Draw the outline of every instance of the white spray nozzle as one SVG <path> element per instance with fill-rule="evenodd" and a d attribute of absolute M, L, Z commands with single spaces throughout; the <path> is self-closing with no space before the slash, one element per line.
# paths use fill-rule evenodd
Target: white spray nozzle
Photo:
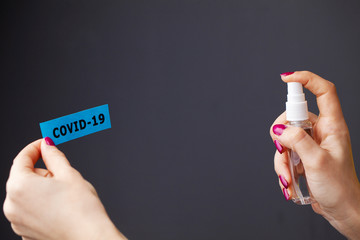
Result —
<path fill-rule="evenodd" d="M 288 94 L 303 94 L 303 88 L 301 83 L 295 82 L 291 82 L 287 83 L 288 90 Z"/>
<path fill-rule="evenodd" d="M 303 88 L 301 83 L 295 82 L 289 82 L 291 83 L 287 83 L 288 91 L 286 106 L 286 117 L 288 121 L 303 121 L 308 119 L 308 111 L 307 102 L 305 99 L 305 95 L 303 92 Z"/>

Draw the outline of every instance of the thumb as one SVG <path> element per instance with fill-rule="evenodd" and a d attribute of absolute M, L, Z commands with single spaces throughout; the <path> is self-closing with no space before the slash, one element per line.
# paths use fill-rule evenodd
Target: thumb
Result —
<path fill-rule="evenodd" d="M 276 124 L 272 128 L 275 138 L 284 146 L 288 149 L 290 149 L 294 151 L 298 154 L 302 161 L 305 169 L 317 169 L 322 166 L 321 160 L 327 158 L 319 157 L 327 153 L 326 151 L 319 146 L 315 141 L 303 128 L 280 124 Z"/>
<path fill-rule="evenodd" d="M 63 174 L 70 166 L 70 164 L 63 152 L 60 151 L 55 145 L 51 138 L 47 137 L 46 137 L 42 140 L 41 145 L 41 153 L 43 161 L 47 168 L 54 176 Z"/>

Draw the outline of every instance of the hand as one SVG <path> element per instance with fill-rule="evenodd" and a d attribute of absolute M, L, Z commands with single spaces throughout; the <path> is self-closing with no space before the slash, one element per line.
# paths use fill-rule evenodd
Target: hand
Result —
<path fill-rule="evenodd" d="M 336 229 L 349 238 L 356 239 L 360 239 L 360 185 L 354 167 L 350 138 L 348 129 L 344 119 L 339 101 L 334 84 L 312 73 L 305 71 L 290 73 L 281 76 L 284 82 L 300 82 L 306 88 L 316 95 L 319 112 L 319 116 L 309 113 L 312 124 L 313 122 L 314 140 L 301 128 L 286 125 L 286 118 L 284 113 L 277 118 L 270 129 L 270 133 L 278 149 L 275 154 L 274 160 L 275 170 L 279 178 L 279 183 L 286 198 L 290 199 L 293 193 L 291 186 L 291 177 L 288 162 L 288 158 L 287 149 L 291 149 L 297 152 L 303 163 L 309 188 L 313 196 L 317 202 L 312 204 L 313 210 L 328 220 Z"/>
<path fill-rule="evenodd" d="M 15 233 L 23 237 L 23 239 L 66 239 L 126 239 L 116 228 L 109 218 L 93 186 L 83 178 L 78 171 L 71 167 L 65 155 L 54 146 L 50 138 L 35 141 L 22 150 L 14 160 L 6 187 L 7 193 L 3 208 L 5 215 L 10 222 Z M 47 168 L 47 169 L 34 168 L 34 165 L 41 156 Z"/>

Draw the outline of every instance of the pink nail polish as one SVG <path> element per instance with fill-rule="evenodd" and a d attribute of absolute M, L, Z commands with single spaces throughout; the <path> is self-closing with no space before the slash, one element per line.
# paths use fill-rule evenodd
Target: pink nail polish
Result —
<path fill-rule="evenodd" d="M 274 140 L 274 143 L 276 147 L 280 154 L 282 154 L 284 152 L 284 148 L 283 147 L 279 142 L 280 141 Z"/>
<path fill-rule="evenodd" d="M 290 198 L 289 194 L 286 188 L 283 188 L 283 193 L 286 200 L 289 200 Z"/>
<path fill-rule="evenodd" d="M 295 72 L 283 72 L 285 73 L 281 73 L 280 76 L 285 77 L 290 75 L 294 73 Z"/>
<path fill-rule="evenodd" d="M 281 182 L 285 189 L 286 188 L 287 190 L 288 186 L 288 183 L 284 177 L 282 176 L 284 175 L 279 175 L 279 178 Z"/>
<path fill-rule="evenodd" d="M 47 145 L 51 146 L 55 146 L 54 142 L 53 141 L 50 137 L 46 137 L 44 138 Z"/>
<path fill-rule="evenodd" d="M 286 125 L 282 124 L 278 124 L 274 125 L 272 129 L 274 134 L 280 136 L 283 132 L 285 128 L 286 130 Z"/>

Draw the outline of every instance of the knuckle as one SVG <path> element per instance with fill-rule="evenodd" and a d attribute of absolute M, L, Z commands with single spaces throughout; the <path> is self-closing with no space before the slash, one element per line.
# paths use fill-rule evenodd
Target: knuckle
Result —
<path fill-rule="evenodd" d="M 327 81 L 328 87 L 328 92 L 335 93 L 336 93 L 336 88 L 335 84 L 329 81 Z"/>
<path fill-rule="evenodd" d="M 58 154 L 62 157 L 67 159 L 66 155 L 61 151 L 59 151 Z"/>
<path fill-rule="evenodd" d="M 97 193 L 95 187 L 89 182 L 85 180 L 86 183 L 89 190 L 95 195 L 97 195 Z"/>
<path fill-rule="evenodd" d="M 272 138 L 273 138 L 274 134 L 274 126 L 281 123 L 282 122 L 278 122 L 276 121 L 274 122 L 273 122 L 269 129 L 269 133 Z"/>
<path fill-rule="evenodd" d="M 10 192 L 9 191 L 9 188 L 11 188 L 11 181 L 9 178 L 8 181 L 6 183 L 5 190 L 6 188 L 6 193 Z"/>
<path fill-rule="evenodd" d="M 269 129 L 269 133 L 271 137 L 272 136 L 272 132 L 274 131 L 272 131 L 274 124 L 272 124 Z"/>
<path fill-rule="evenodd" d="M 9 220 L 10 220 L 9 217 L 8 218 L 10 211 L 11 213 L 10 209 L 11 209 L 9 205 L 10 204 L 8 198 L 6 198 L 3 205 L 3 210 L 5 217 Z"/>
<path fill-rule="evenodd" d="M 75 169 L 71 167 L 68 167 L 67 169 L 67 173 L 70 180 L 71 178 L 74 182 L 74 180 L 83 179 L 83 178 L 80 172 Z"/>
<path fill-rule="evenodd" d="M 23 195 L 26 188 L 26 181 L 24 181 L 20 179 L 10 179 L 12 180 L 8 180 L 6 184 L 6 189 L 7 193 L 10 198 L 21 198 Z"/>
<path fill-rule="evenodd" d="M 304 71 L 305 78 L 307 79 L 307 83 L 312 82 L 314 80 L 315 74 L 309 71 Z"/>
<path fill-rule="evenodd" d="M 19 217 L 17 213 L 16 209 L 13 203 L 7 198 L 5 199 L 3 206 L 3 211 L 5 216 L 10 222 L 14 223 L 18 222 L 18 217 Z"/>
<path fill-rule="evenodd" d="M 309 81 L 312 79 L 314 74 L 311 72 L 307 70 L 303 70 L 305 71 L 301 71 L 301 76 L 302 74 L 303 78 L 307 79 Z"/>
<path fill-rule="evenodd" d="M 23 235 L 21 230 L 19 226 L 17 224 L 11 223 L 11 226 L 13 230 L 16 234 L 20 236 Z"/>
<path fill-rule="evenodd" d="M 321 209 L 318 204 L 313 204 L 311 205 L 314 212 L 320 215 L 323 213 Z"/>
<path fill-rule="evenodd" d="M 274 170 L 278 175 L 279 161 L 277 156 L 278 152 L 279 151 L 275 151 L 274 158 Z"/>
<path fill-rule="evenodd" d="M 302 71 L 303 74 L 309 76 L 310 78 L 313 73 L 307 70 Z"/>
<path fill-rule="evenodd" d="M 329 88 L 337 89 L 336 88 L 336 87 L 334 83 L 330 81 L 327 80 L 328 84 L 329 84 Z"/>

